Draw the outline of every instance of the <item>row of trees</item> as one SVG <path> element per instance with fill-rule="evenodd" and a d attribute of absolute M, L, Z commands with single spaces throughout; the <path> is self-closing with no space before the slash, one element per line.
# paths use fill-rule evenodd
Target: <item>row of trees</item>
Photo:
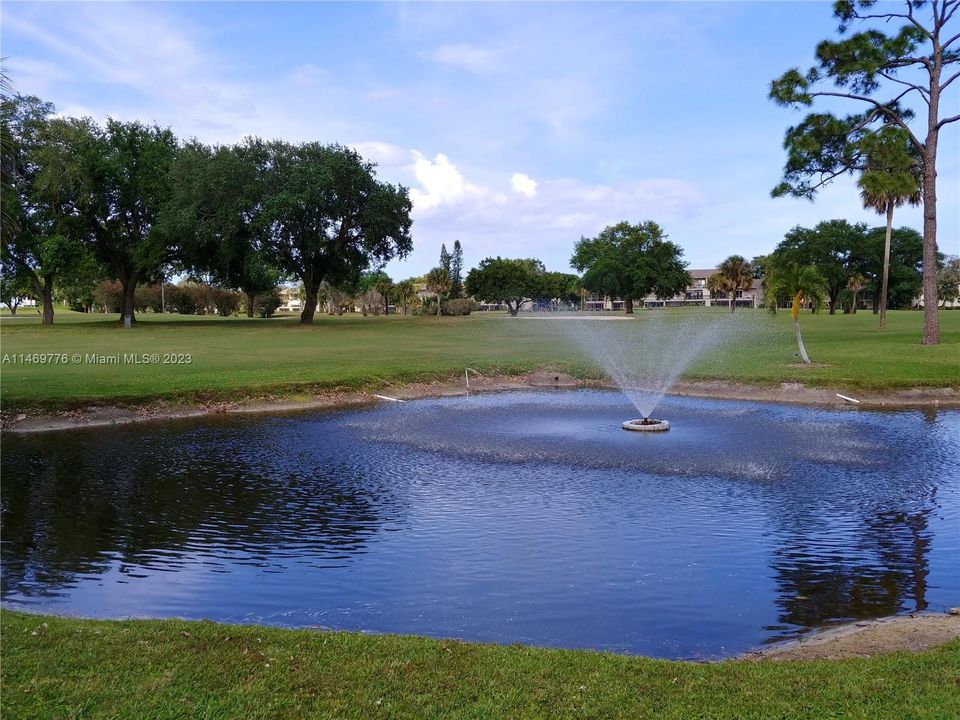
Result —
<path fill-rule="evenodd" d="M 53 106 L 36 98 L 4 94 L 2 101 L 2 273 L 29 282 L 43 306 L 44 323 L 52 323 L 54 285 L 93 284 L 104 278 L 118 280 L 123 290 L 122 316 L 134 318 L 136 287 L 161 280 L 171 268 L 244 293 L 252 309 L 253 299 L 285 278 L 298 278 L 306 294 L 301 322 L 312 323 L 321 283 L 347 284 L 356 282 L 364 270 L 410 252 L 411 203 L 407 189 L 377 180 L 374 166 L 346 147 L 316 143 L 295 144 L 250 138 L 237 145 L 211 147 L 195 141 L 180 143 L 169 130 L 134 122 L 108 121 L 102 126 L 89 119 L 55 117 Z"/>
<path fill-rule="evenodd" d="M 770 255 L 753 259 L 763 275 L 769 266 L 804 265 L 816 269 L 823 279 L 826 287 L 826 305 L 831 315 L 837 312 L 844 296 L 849 298 L 851 312 L 856 312 L 858 293 L 863 290 L 872 291 L 874 312 L 881 313 L 881 328 L 885 325 L 886 307 L 910 307 L 922 289 L 923 240 L 920 234 L 909 228 L 900 228 L 889 232 L 884 228 L 870 228 L 864 223 L 852 224 L 844 220 L 823 221 L 812 228 L 796 227 L 789 231 Z M 943 265 L 943 256 L 938 256 L 937 268 Z"/>
<path fill-rule="evenodd" d="M 466 291 L 476 297 L 505 304 L 512 315 L 516 315 L 525 299 L 540 299 L 570 303 L 582 302 L 589 295 L 597 295 L 624 298 L 626 313 L 634 313 L 634 299 L 653 294 L 662 299 L 670 298 L 684 291 L 691 283 L 681 248 L 667 239 L 661 228 L 653 220 L 634 224 L 623 222 L 607 227 L 594 238 L 582 237 L 575 245 L 571 265 L 585 274 L 581 277 L 568 273 L 547 272 L 541 261 L 534 259 L 487 258 L 467 274 Z"/>

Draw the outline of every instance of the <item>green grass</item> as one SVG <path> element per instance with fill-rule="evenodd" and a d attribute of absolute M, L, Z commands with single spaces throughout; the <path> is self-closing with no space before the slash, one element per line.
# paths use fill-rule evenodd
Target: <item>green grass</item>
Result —
<path fill-rule="evenodd" d="M 79 405 L 95 401 L 138 402 L 160 398 L 185 401 L 226 399 L 267 394 L 302 395 L 322 388 L 372 388 L 392 382 L 424 380 L 462 373 L 465 365 L 486 372 L 524 372 L 548 366 L 583 376 L 598 376 L 599 370 L 565 339 L 555 323 L 477 314 L 463 318 L 319 316 L 314 327 L 301 327 L 294 317 L 257 319 L 145 314 L 131 331 L 119 327 L 113 316 L 87 315 L 59 311 L 53 327 L 42 327 L 34 312 L 21 319 L 4 318 L 0 326 L 0 353 L 9 360 L 3 364 L 0 397 L 6 409 Z M 921 312 L 891 312 L 887 330 L 877 330 L 877 317 L 867 312 L 855 316 L 803 315 L 802 322 L 807 347 L 814 362 L 828 366 L 808 369 L 796 368 L 796 346 L 787 313 L 772 318 L 762 311 L 737 313 L 751 329 L 739 337 L 734 346 L 707 350 L 688 368 L 685 377 L 767 385 L 791 381 L 856 390 L 960 386 L 960 312 L 941 312 L 942 345 L 930 347 L 920 346 Z M 22 353 L 111 354 L 120 353 L 190 353 L 190 365 L 11 364 L 9 358 Z M 670 318 L 682 319 L 687 310 L 668 311 Z M 650 313 L 639 313 L 637 322 L 644 322 Z"/>
<path fill-rule="evenodd" d="M 960 641 L 923 653 L 838 661 L 691 664 L 592 652 L 471 644 L 413 637 L 288 630 L 179 621 L 92 621 L 2 612 L 2 713 L 4 718 L 403 718 L 645 718 L 691 720 L 695 718 L 784 719 L 868 718 L 872 720 L 941 719 L 960 716 Z"/>

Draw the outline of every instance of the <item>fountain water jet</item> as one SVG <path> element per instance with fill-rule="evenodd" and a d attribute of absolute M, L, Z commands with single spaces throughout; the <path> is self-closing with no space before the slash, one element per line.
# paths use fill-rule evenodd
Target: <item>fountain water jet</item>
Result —
<path fill-rule="evenodd" d="M 651 419 L 653 411 L 685 368 L 702 352 L 732 338 L 736 331 L 745 327 L 749 320 L 746 312 L 736 316 L 708 309 L 656 309 L 638 313 L 634 319 L 622 322 L 603 322 L 608 319 L 623 319 L 623 316 L 593 316 L 580 314 L 566 317 L 560 325 L 564 332 L 598 363 L 641 414 L 641 418 L 624 422 L 623 429 L 638 431 L 664 431 L 669 429 L 668 421 Z"/>

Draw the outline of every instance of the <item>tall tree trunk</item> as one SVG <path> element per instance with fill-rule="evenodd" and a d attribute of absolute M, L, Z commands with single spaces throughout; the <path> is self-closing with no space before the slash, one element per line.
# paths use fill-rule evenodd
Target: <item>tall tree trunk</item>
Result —
<path fill-rule="evenodd" d="M 938 140 L 940 77 L 942 66 L 942 56 L 935 55 L 933 65 L 930 71 L 930 90 L 928 100 L 928 131 L 922 154 L 923 162 L 922 200 L 923 204 L 923 274 L 924 324 L 922 344 L 933 345 L 940 343 L 938 311 L 937 262 L 937 232 L 936 159 Z"/>
<path fill-rule="evenodd" d="M 41 277 L 31 270 L 30 273 L 34 288 L 41 301 L 42 311 L 42 325 L 52 325 L 54 321 L 54 310 L 52 297 L 53 281 L 53 277 L 49 275 Z"/>
<path fill-rule="evenodd" d="M 54 309 L 52 295 L 52 282 L 48 279 L 44 284 L 42 295 L 43 310 L 42 317 L 42 325 L 52 325 L 54 322 Z"/>
<path fill-rule="evenodd" d="M 736 309 L 736 291 L 733 291 L 731 297 L 730 305 L 730 309 L 731 313 L 734 313 Z"/>
<path fill-rule="evenodd" d="M 794 323 L 794 327 L 800 355 L 803 364 L 808 365 L 811 363 L 810 359 L 806 351 L 803 341 L 800 327 L 799 320 L 795 318 Z"/>
<path fill-rule="evenodd" d="M 624 300 L 624 308 L 626 314 L 634 314 L 634 303 L 632 298 L 629 297 Z"/>
<path fill-rule="evenodd" d="M 300 316 L 300 324 L 313 324 L 314 317 L 318 300 L 319 283 L 308 283 L 304 281 L 305 303 Z"/>
<path fill-rule="evenodd" d="M 888 292 L 889 272 L 892 232 L 894 205 L 892 201 L 888 201 L 886 212 L 887 223 L 886 228 L 880 302 L 880 329 L 885 328 L 888 299 Z"/>
<path fill-rule="evenodd" d="M 246 314 L 248 318 L 253 318 L 255 313 L 255 300 L 257 293 L 250 291 L 245 291 L 246 299 Z"/>
<path fill-rule="evenodd" d="M 853 292 L 851 310 L 851 314 L 854 315 L 857 313 L 857 308 L 858 290 L 854 289 Z"/>
<path fill-rule="evenodd" d="M 122 299 L 120 319 L 122 325 L 126 316 L 130 317 L 131 326 L 136 321 L 135 316 L 135 294 L 138 281 L 138 275 L 136 271 L 132 271 L 124 276 L 119 278 L 122 288 Z"/>

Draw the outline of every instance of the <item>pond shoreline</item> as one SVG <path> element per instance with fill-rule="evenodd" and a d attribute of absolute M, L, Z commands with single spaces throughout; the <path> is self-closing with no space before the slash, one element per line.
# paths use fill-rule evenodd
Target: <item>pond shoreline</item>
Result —
<path fill-rule="evenodd" d="M 869 657 L 897 652 L 921 652 L 947 643 L 960 637 L 960 608 L 954 608 L 946 613 L 924 612 L 860 621 L 854 621 L 818 630 L 802 638 L 749 651 L 733 659 L 748 661 L 836 660 Z"/>
<path fill-rule="evenodd" d="M 673 660 L 625 653 L 626 657 L 686 664 L 717 664 L 821 660 L 834 661 L 883 656 L 898 653 L 921 653 L 938 648 L 960 638 L 960 608 L 953 608 L 946 612 L 923 612 L 848 622 L 813 631 L 801 638 L 752 649 L 740 654 L 711 660 L 685 659 Z M 63 613 L 35 612 L 21 608 L 4 608 L 4 612 L 35 617 L 39 621 L 49 618 L 92 623 L 125 623 L 130 621 L 205 624 L 227 628 L 237 624 L 206 620 L 185 620 L 177 618 L 156 619 L 139 615 L 119 618 L 91 618 Z M 440 638 L 418 635 L 370 632 L 306 626 L 275 628 L 294 632 L 343 634 L 371 638 L 409 637 L 431 642 L 452 642 L 464 645 L 515 647 L 515 643 L 505 644 L 466 641 L 456 638 Z M 534 651 L 541 650 L 590 654 L 604 651 L 581 648 L 550 648 L 519 644 Z M 275 627 L 253 624 L 244 627 L 255 628 Z"/>
<path fill-rule="evenodd" d="M 230 414 L 265 414 L 354 407 L 397 399 L 403 401 L 434 397 L 447 397 L 472 393 L 535 389 L 552 390 L 586 388 L 616 389 L 615 385 L 607 381 L 583 380 L 563 373 L 544 370 L 522 375 L 470 375 L 468 388 L 465 379 L 412 383 L 389 383 L 366 392 L 354 390 L 322 390 L 309 397 L 276 397 L 205 403 L 176 403 L 160 399 L 139 404 L 91 403 L 72 410 L 4 412 L 0 416 L 0 430 L 4 434 L 29 434 L 85 428 L 109 427 L 144 422 L 173 420 Z M 874 391 L 852 391 L 841 388 L 813 387 L 794 382 L 770 386 L 762 386 L 721 381 L 694 381 L 678 380 L 670 388 L 666 395 L 713 399 L 779 403 L 831 408 L 848 407 L 867 409 L 921 409 L 960 408 L 960 394 L 953 388 L 920 387 L 882 392 Z"/>

